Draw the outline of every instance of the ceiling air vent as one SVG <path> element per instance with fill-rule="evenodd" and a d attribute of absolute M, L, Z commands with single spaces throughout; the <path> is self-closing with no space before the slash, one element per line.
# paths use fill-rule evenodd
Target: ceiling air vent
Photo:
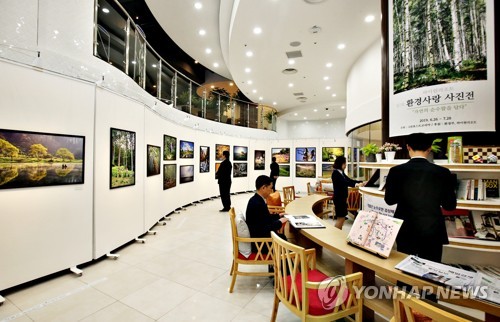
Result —
<path fill-rule="evenodd" d="M 302 92 L 297 92 L 292 94 L 295 96 L 302 96 L 305 94 Z"/>
<path fill-rule="evenodd" d="M 286 52 L 286 54 L 289 59 L 302 57 L 302 54 L 300 50 L 298 51 L 294 51 Z"/>
<path fill-rule="evenodd" d="M 290 46 L 295 47 L 297 47 L 301 45 L 301 42 L 299 41 L 292 41 L 294 42 L 290 42 Z"/>
<path fill-rule="evenodd" d="M 305 102 L 307 99 L 307 97 L 303 96 L 299 97 L 297 97 L 297 101 L 298 100 L 302 102 Z"/>
<path fill-rule="evenodd" d="M 287 68 L 283 70 L 282 73 L 285 74 L 289 75 L 290 74 L 294 74 L 298 72 L 297 69 L 293 68 Z"/>

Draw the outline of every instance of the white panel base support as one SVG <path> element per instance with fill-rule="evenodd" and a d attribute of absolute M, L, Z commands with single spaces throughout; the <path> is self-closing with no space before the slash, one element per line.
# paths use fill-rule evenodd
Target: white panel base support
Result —
<path fill-rule="evenodd" d="M 0 306 L 3 305 L 4 301 L 5 303 L 5 298 L 0 295 Z"/>
<path fill-rule="evenodd" d="M 156 235 L 157 232 L 152 230 L 149 230 L 148 229 L 147 234 Z"/>
<path fill-rule="evenodd" d="M 143 243 L 143 245 L 146 241 L 146 239 L 140 238 L 135 238 L 135 241 L 141 243 Z"/>
<path fill-rule="evenodd" d="M 157 224 L 157 225 L 164 226 L 166 225 L 166 222 L 162 221 L 158 221 Z"/>
<path fill-rule="evenodd" d="M 106 255 L 107 257 L 112 259 L 117 260 L 120 256 L 119 254 L 107 253 Z"/>
<path fill-rule="evenodd" d="M 72 268 L 71 266 L 70 271 L 78 276 L 82 276 L 83 275 L 83 271 L 75 266 L 73 267 Z"/>
<path fill-rule="evenodd" d="M 170 217 L 166 216 L 164 217 L 164 221 L 169 221 L 172 219 Z M 164 224 L 166 224 L 165 222 Z"/>

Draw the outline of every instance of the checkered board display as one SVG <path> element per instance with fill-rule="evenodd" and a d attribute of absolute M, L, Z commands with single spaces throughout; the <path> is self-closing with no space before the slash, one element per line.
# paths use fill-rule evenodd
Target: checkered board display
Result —
<path fill-rule="evenodd" d="M 463 151 L 463 162 L 466 163 L 474 163 L 472 157 L 475 155 L 479 155 L 483 160 L 483 162 L 486 162 L 487 155 L 488 156 L 492 154 L 496 155 L 499 159 L 500 161 L 500 147 L 482 147 L 464 146 Z"/>

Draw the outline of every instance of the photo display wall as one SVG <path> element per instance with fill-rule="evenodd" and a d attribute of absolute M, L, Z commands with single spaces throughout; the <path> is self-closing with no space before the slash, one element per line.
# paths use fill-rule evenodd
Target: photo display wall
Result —
<path fill-rule="evenodd" d="M 0 189 L 4 189 L 61 185 L 84 184 L 85 152 L 85 137 L 72 135 L 56 134 L 0 129 Z"/>
<path fill-rule="evenodd" d="M 389 0 L 389 30 L 388 34 L 389 54 L 388 64 L 389 84 L 389 137 L 406 135 L 416 132 L 437 133 L 446 132 L 495 131 L 495 89 L 494 0 L 433 1 L 421 0 L 409 1 Z"/>

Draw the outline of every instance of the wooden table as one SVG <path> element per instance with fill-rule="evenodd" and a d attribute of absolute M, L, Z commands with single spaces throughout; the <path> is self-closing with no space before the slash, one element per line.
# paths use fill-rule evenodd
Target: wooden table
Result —
<path fill-rule="evenodd" d="M 376 256 L 350 245 L 346 243 L 347 233 L 334 227 L 331 222 L 323 221 L 326 227 L 325 229 L 301 229 L 300 234 L 316 244 L 321 246 L 345 258 L 345 274 L 349 274 L 355 272 L 363 272 L 363 284 L 367 286 L 371 285 L 375 285 L 375 275 L 391 278 L 419 288 L 424 286 L 431 287 L 435 291 L 442 286 L 437 284 L 406 274 L 394 268 L 396 264 L 404 259 L 409 255 L 392 250 L 389 258 L 385 259 Z M 289 214 L 311 214 L 317 212 L 318 204 L 323 203 L 326 197 L 323 195 L 310 195 L 294 200 L 286 206 L 285 212 Z M 498 321 L 500 314 L 500 305 L 477 299 L 462 299 L 446 300 L 444 301 L 476 309 L 485 312 L 486 316 L 486 321 Z M 393 313 L 392 302 L 386 300 L 374 299 L 365 299 L 364 303 L 366 307 L 363 314 L 363 321 L 373 320 L 373 311 L 388 317 L 392 317 Z"/>

